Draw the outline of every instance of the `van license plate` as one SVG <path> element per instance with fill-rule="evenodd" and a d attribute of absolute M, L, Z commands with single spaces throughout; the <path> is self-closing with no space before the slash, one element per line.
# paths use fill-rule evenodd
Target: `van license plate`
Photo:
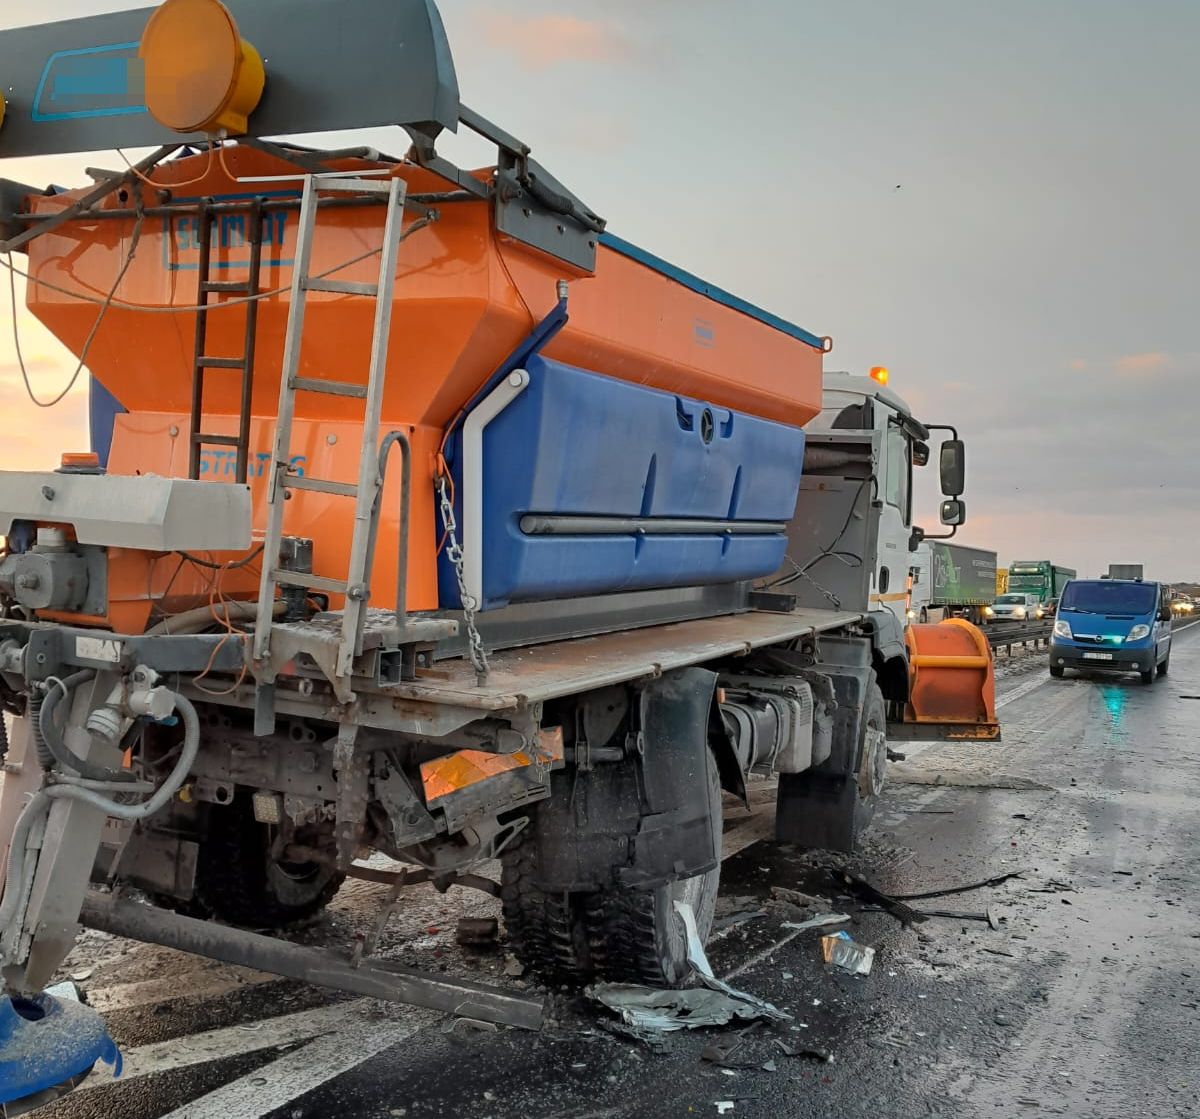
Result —
<path fill-rule="evenodd" d="M 1083 652 L 1083 659 L 1094 660 L 1109 661 L 1113 660 L 1113 653 L 1109 652 Z"/>

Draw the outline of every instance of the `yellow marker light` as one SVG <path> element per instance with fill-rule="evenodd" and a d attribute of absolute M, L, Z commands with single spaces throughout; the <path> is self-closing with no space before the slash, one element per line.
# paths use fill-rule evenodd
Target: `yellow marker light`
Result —
<path fill-rule="evenodd" d="M 885 367 L 872 367 L 869 376 L 879 384 L 886 386 L 889 381 L 889 370 Z"/>
<path fill-rule="evenodd" d="M 196 133 L 242 135 L 247 131 L 249 116 L 259 104 L 266 82 L 261 56 L 253 46 L 242 39 L 232 15 L 219 0 L 167 0 L 149 19 L 138 52 L 145 65 L 146 108 L 159 123 L 182 134 Z"/>

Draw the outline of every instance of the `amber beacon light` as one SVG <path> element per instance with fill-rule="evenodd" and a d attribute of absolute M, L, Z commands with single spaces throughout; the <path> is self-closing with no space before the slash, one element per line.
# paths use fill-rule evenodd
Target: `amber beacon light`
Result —
<path fill-rule="evenodd" d="M 258 105 L 266 82 L 262 58 L 253 46 L 241 38 L 235 19 L 219 0 L 167 0 L 149 19 L 138 50 L 145 69 L 146 106 L 155 120 L 181 134 L 197 133 L 239 135 L 246 133 L 250 115 Z"/>

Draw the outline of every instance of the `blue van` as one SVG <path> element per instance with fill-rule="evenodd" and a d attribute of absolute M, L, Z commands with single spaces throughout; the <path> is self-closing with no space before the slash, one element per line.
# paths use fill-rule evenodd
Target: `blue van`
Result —
<path fill-rule="evenodd" d="M 1098 580 L 1072 580 L 1067 583 L 1060 600 L 1050 641 L 1049 670 L 1052 677 L 1062 677 L 1066 668 L 1091 669 L 1140 673 L 1143 683 L 1149 683 L 1168 672 L 1171 643 L 1171 609 L 1167 588 L 1159 583 L 1136 580 L 1102 579 Z"/>

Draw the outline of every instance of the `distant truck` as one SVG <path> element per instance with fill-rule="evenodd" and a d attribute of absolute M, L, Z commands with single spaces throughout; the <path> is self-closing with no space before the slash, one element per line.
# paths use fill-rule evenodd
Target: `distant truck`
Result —
<path fill-rule="evenodd" d="M 988 620 L 990 607 L 996 596 L 997 557 L 995 552 L 934 541 L 923 541 L 913 554 L 911 563 L 912 585 L 909 610 L 909 620 L 923 623 L 953 616 L 963 616 L 977 625 Z"/>
<path fill-rule="evenodd" d="M 1008 582 L 1007 591 L 1011 593 L 1018 592 L 1036 595 L 1043 606 L 1050 606 L 1058 601 L 1067 582 L 1076 576 L 1075 570 L 1056 565 L 1049 561 L 1020 561 L 1012 563 L 1008 570 Z"/>
<path fill-rule="evenodd" d="M 1144 578 L 1144 564 L 1110 564 L 1108 568 L 1107 579 L 1139 580 Z"/>

